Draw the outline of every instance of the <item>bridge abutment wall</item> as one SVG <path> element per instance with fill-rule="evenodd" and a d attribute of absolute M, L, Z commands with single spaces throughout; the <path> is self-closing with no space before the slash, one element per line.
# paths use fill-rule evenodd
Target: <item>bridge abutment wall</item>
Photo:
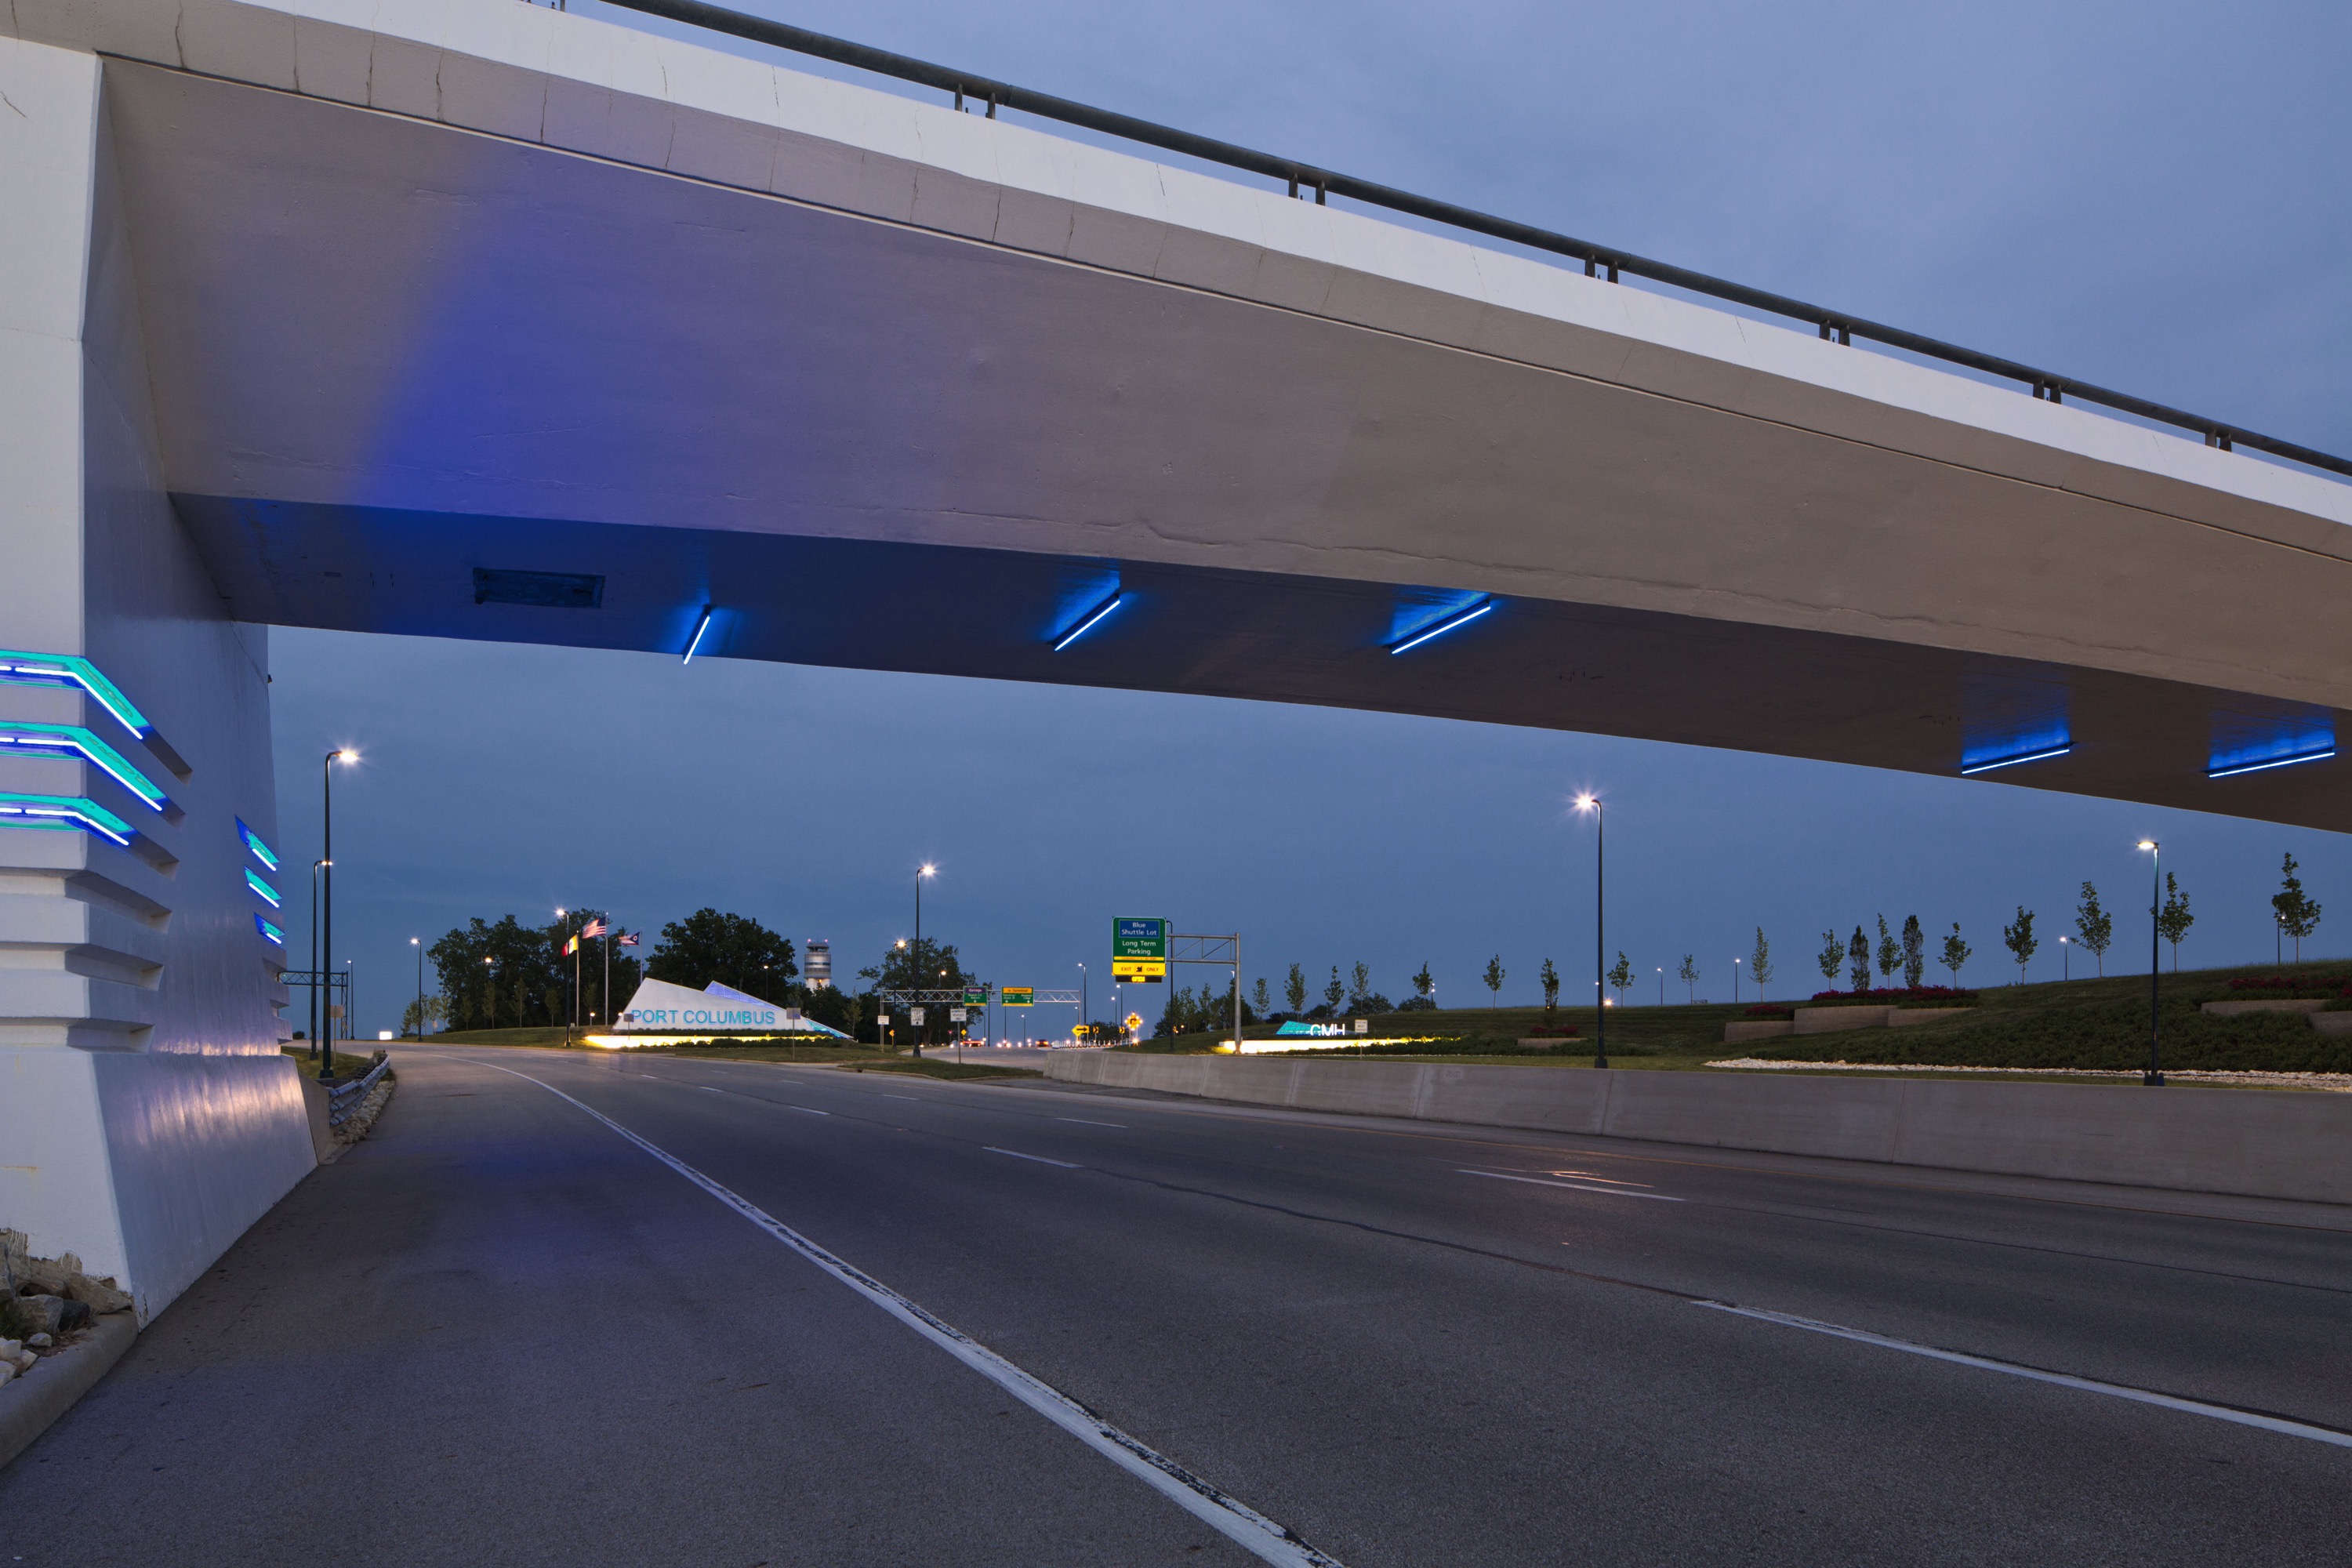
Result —
<path fill-rule="evenodd" d="M 279 1053 L 284 964 L 275 905 L 295 878 L 248 846 L 240 823 L 267 851 L 276 841 L 265 630 L 234 623 L 165 492 L 150 391 L 146 342 L 113 163 L 102 61 L 91 54 L 0 37 L 0 718 L 19 738 L 0 747 L 0 1224 L 28 1232 L 37 1254 L 79 1253 L 90 1273 L 115 1275 L 148 1317 L 172 1300 L 313 1164 L 295 1065 Z"/>

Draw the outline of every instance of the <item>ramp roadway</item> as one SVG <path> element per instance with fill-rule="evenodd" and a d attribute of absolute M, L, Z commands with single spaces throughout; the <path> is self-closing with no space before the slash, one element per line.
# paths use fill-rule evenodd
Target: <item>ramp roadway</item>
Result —
<path fill-rule="evenodd" d="M 732 1194 L 1351 1568 L 1471 1563 L 2337 1563 L 2350 1510 L 2352 1377 L 2340 1346 L 2352 1295 L 2352 1211 L 1299 1113 L 1030 1083 L 951 1083 L 751 1064 L 453 1047 L 401 1051 L 402 1090 L 373 1139 L 305 1183 L 152 1327 L 109 1380 L 0 1477 L 0 1531 L 8 1556 L 33 1563 L 1251 1563 L 1261 1558 L 1093 1451 L 713 1194 Z"/>

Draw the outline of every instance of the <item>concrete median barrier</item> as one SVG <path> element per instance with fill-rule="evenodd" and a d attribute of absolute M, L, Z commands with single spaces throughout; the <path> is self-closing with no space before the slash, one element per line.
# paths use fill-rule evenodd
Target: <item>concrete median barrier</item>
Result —
<path fill-rule="evenodd" d="M 1052 1079 L 1295 1109 L 1486 1125 L 2168 1189 L 2352 1204 L 2352 1096 L 2288 1091 L 1853 1078 L 1800 1078 L 1639 1070 L 1582 1071 L 1507 1066 L 1149 1056 L 1111 1052 L 1055 1053 L 1046 1066 Z"/>

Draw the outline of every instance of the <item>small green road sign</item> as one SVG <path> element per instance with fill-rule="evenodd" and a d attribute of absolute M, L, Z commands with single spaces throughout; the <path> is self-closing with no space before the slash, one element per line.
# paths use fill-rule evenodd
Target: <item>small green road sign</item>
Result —
<path fill-rule="evenodd" d="M 968 988 L 963 994 L 964 1005 L 968 1007 L 978 1007 L 985 1005 L 985 991 Z"/>
<path fill-rule="evenodd" d="M 999 994 L 1001 1005 L 1007 1006 L 1029 1006 L 1034 1005 L 1034 987 L 1008 985 L 1002 988 Z"/>
<path fill-rule="evenodd" d="M 1164 919 L 1135 918 L 1118 918 L 1114 921 L 1113 959 L 1118 960 L 1163 960 L 1167 958 L 1169 921 Z"/>

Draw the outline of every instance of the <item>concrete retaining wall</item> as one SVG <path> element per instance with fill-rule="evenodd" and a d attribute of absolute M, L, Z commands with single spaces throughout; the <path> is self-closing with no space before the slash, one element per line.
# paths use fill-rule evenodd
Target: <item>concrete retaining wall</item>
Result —
<path fill-rule="evenodd" d="M 1809 1078 L 1635 1070 L 1584 1071 L 1504 1066 L 1157 1056 L 1089 1051 L 1055 1053 L 1046 1063 L 1049 1077 L 1066 1081 L 1151 1089 L 1295 1109 L 1378 1115 L 2212 1193 L 2352 1204 L 2352 1094 L 1858 1078 Z"/>

